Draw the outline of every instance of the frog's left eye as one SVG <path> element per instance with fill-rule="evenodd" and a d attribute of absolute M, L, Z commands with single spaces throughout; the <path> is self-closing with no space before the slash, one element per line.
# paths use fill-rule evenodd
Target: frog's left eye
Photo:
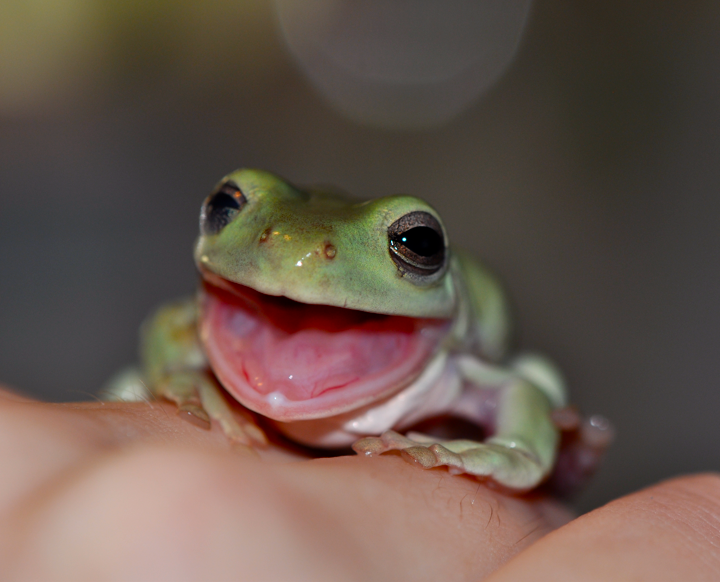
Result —
<path fill-rule="evenodd" d="M 207 198 L 202 207 L 200 219 L 200 228 L 203 235 L 213 235 L 218 233 L 228 224 L 229 224 L 247 202 L 246 198 L 239 188 L 232 181 L 225 182 Z"/>
<path fill-rule="evenodd" d="M 422 211 L 414 211 L 403 216 L 390 225 L 388 229 L 389 250 L 392 259 L 403 274 L 411 275 L 414 279 L 422 281 L 438 273 L 444 268 L 446 261 L 446 254 L 445 239 L 442 227 L 439 222 L 432 214 Z"/>

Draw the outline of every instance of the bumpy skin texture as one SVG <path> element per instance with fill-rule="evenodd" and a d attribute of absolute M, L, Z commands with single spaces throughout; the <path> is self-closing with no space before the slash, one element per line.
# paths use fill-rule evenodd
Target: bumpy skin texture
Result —
<path fill-rule="evenodd" d="M 236 414 L 226 400 L 229 393 L 247 407 L 275 419 L 275 426 L 293 439 L 314 446 L 346 446 L 353 441 L 356 452 L 369 456 L 395 450 L 425 468 L 447 466 L 452 472 L 471 474 L 517 492 L 532 489 L 549 476 L 555 462 L 560 435 L 552 411 L 565 406 L 565 391 L 561 377 L 550 363 L 536 355 L 507 360 L 506 351 L 509 326 L 506 300 L 496 280 L 467 254 L 450 248 L 439 216 L 426 202 L 411 196 L 390 196 L 363 203 L 329 192 L 300 190 L 268 172 L 243 169 L 226 176 L 205 203 L 194 258 L 206 282 L 199 305 L 191 299 L 163 307 L 144 325 L 142 379 L 153 395 L 176 402 L 180 411 L 201 424 L 217 420 L 230 440 L 244 447 L 263 447 L 265 434 L 247 417 Z M 302 413 L 277 392 L 256 396 L 251 387 L 236 387 L 237 378 L 222 370 L 240 366 L 217 355 L 213 334 L 226 324 L 208 323 L 217 287 L 230 294 L 240 289 L 252 289 L 253 315 L 243 315 L 243 325 L 262 325 L 250 319 L 269 296 L 282 296 L 297 302 L 433 322 L 447 320 L 446 328 L 422 365 L 414 367 L 403 380 L 384 387 L 365 388 L 357 402 L 336 403 L 346 386 L 307 399 Z M 393 225 L 411 223 L 422 215 L 444 247 L 441 266 L 429 270 L 406 268 L 392 248 Z M 412 432 L 405 436 L 396 432 L 438 415 L 455 415 L 483 427 L 487 440 L 446 440 Z M 127 382 L 114 386 L 115 394 L 129 395 Z M 426 336 L 438 324 L 430 323 L 416 334 Z M 242 368 L 249 386 L 248 372 Z"/>

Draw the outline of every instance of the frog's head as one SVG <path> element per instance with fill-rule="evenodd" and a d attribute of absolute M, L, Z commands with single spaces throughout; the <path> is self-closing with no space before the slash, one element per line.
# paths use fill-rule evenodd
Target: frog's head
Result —
<path fill-rule="evenodd" d="M 427 203 L 412 196 L 392 196 L 367 202 L 353 201 L 333 193 L 300 190 L 272 174 L 243 168 L 225 177 L 203 204 L 195 259 L 205 280 L 199 329 L 210 363 L 225 388 L 245 406 L 280 421 L 327 417 L 363 406 L 395 393 L 418 375 L 446 335 L 455 309 L 455 293 L 448 267 L 450 258 L 446 235 L 439 217 Z"/>

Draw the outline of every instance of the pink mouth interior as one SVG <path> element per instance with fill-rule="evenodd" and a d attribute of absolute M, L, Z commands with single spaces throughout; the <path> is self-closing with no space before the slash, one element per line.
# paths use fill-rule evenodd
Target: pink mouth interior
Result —
<path fill-rule="evenodd" d="M 244 405 L 278 421 L 328 416 L 366 404 L 396 391 L 417 376 L 448 330 L 448 321 L 375 314 L 329 306 L 304 304 L 285 298 L 265 295 L 243 286 L 223 281 L 228 290 L 206 283 L 201 319 L 201 334 L 208 357 L 218 377 L 228 391 Z"/>

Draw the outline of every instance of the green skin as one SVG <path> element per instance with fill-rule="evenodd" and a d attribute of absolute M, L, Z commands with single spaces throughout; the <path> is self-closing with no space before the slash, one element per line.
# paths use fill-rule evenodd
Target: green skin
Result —
<path fill-rule="evenodd" d="M 335 193 L 299 190 L 271 173 L 243 168 L 223 178 L 236 184 L 248 202 L 219 233 L 200 235 L 195 250 L 195 260 L 204 277 L 215 282 L 220 278 L 249 287 L 264 294 L 288 297 L 298 302 L 335 306 L 368 312 L 424 318 L 443 318 L 453 321 L 447 336 L 437 351 L 447 357 L 466 389 L 451 411 L 481 423 L 478 411 L 488 393 L 494 394 L 495 410 L 492 436 L 483 442 L 464 440 L 445 441 L 415 433 L 403 436 L 392 430 L 362 438 L 353 447 L 360 454 L 377 454 L 396 449 L 425 468 L 447 466 L 454 473 L 465 473 L 492 480 L 512 491 L 525 491 L 535 487 L 550 473 L 557 455 L 559 432 L 551 419 L 552 409 L 565 406 L 564 384 L 553 366 L 540 356 L 526 355 L 508 361 L 505 353 L 509 328 L 506 301 L 498 282 L 483 267 L 466 254 L 455 249 L 448 250 L 447 265 L 433 276 L 422 278 L 401 272 L 388 250 L 388 227 L 401 216 L 419 210 L 430 214 L 443 224 L 435 211 L 426 202 L 411 196 L 393 196 L 362 202 Z M 195 300 L 185 300 L 161 308 L 143 327 L 142 378 L 152 395 L 174 401 L 182 412 L 201 422 L 217 421 L 232 442 L 261 448 L 267 440 L 257 425 L 232 411 L 225 392 L 211 371 L 198 335 L 198 308 Z M 120 381 L 113 388 L 114 395 L 127 398 L 129 383 Z"/>

